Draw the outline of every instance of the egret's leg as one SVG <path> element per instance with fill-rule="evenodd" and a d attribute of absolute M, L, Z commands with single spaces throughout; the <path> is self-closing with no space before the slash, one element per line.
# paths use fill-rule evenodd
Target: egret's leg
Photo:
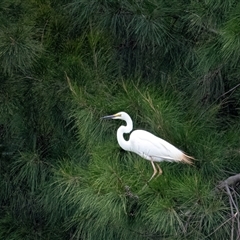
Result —
<path fill-rule="evenodd" d="M 152 167 L 153 165 L 154 172 L 152 176 L 148 182 L 150 182 L 155 175 L 156 175 L 157 171 L 156 167 L 155 166 L 153 161 L 151 161 Z"/>
<path fill-rule="evenodd" d="M 158 168 L 158 172 L 159 172 L 157 176 L 158 177 L 161 175 L 163 171 L 162 170 L 158 164 L 156 164 Z"/>

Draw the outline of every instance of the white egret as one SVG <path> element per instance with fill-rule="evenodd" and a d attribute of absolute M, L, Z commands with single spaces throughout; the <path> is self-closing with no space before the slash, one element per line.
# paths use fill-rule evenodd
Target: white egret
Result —
<path fill-rule="evenodd" d="M 124 133 L 130 133 L 133 128 L 133 123 L 131 117 L 125 112 L 120 112 L 113 115 L 104 116 L 103 119 L 120 119 L 126 121 L 127 125 L 125 126 L 120 126 L 117 131 L 117 138 L 118 142 L 122 149 L 133 152 L 139 155 L 143 158 L 147 160 L 151 161 L 152 166 L 154 171 L 152 176 L 149 181 L 151 181 L 154 176 L 159 172 L 158 176 L 162 174 L 162 171 L 158 164 L 155 166 L 154 162 L 160 162 L 164 161 L 175 162 L 181 162 L 189 164 L 193 164 L 192 163 L 191 159 L 195 159 L 187 155 L 183 152 L 171 144 L 164 140 L 144 130 L 135 130 L 131 133 L 128 141 L 125 140 L 123 136 Z M 158 171 L 156 168 L 157 165 Z"/>

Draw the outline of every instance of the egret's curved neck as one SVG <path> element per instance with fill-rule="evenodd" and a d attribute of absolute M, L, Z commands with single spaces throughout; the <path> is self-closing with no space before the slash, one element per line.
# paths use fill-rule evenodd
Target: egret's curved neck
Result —
<path fill-rule="evenodd" d="M 133 124 L 131 119 L 130 116 L 127 120 L 126 118 L 125 120 L 127 124 L 126 126 L 120 126 L 117 131 L 117 138 L 118 142 L 121 147 L 122 148 L 127 151 L 128 150 L 130 150 L 130 142 L 125 140 L 123 136 L 124 133 L 129 133 L 131 132 L 133 128 Z"/>

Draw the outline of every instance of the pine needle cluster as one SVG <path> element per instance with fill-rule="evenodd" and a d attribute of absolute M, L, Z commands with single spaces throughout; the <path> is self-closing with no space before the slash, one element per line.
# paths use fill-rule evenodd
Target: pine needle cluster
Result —
<path fill-rule="evenodd" d="M 75 0 L 71 1 L 21 1 L 3 0 L 0 4 L 0 182 L 0 239 L 180 239 L 238 239 L 240 222 L 238 199 L 239 186 L 220 187 L 229 176 L 239 173 L 240 96 L 239 71 L 239 12 L 240 4 L 236 1 L 156 1 L 152 0 L 134 1 Z M 116 139 L 116 130 L 122 123 L 118 121 L 102 121 L 99 117 L 125 110 L 132 117 L 135 129 L 144 129 L 168 141 L 196 158 L 193 166 L 162 162 L 163 175 L 148 183 L 152 170 L 151 164 L 138 156 L 120 149 Z"/>

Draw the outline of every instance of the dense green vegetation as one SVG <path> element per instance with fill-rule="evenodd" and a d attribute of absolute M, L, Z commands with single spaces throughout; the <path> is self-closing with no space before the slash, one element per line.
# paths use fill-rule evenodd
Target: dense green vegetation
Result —
<path fill-rule="evenodd" d="M 0 239 L 169 239 L 240 239 L 240 226 L 238 185 L 218 189 L 218 183 L 240 172 L 240 122 L 240 2 L 235 0 L 224 1 L 218 0 L 193 1 L 175 0 L 121 0 L 1 0 L 0 5 L 0 202 Z M 116 131 L 121 121 L 101 121 L 99 117 L 120 111 L 128 111 L 134 122 L 134 128 L 145 129 L 170 142 L 196 158 L 194 167 L 182 164 L 162 163 L 163 175 L 143 187 L 152 174 L 152 165 L 135 154 L 121 150 L 116 139 Z"/>

